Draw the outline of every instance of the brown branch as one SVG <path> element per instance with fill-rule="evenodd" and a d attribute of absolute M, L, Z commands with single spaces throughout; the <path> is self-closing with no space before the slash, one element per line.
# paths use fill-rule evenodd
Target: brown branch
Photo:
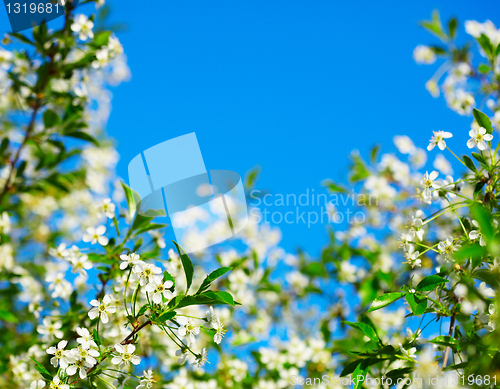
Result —
<path fill-rule="evenodd" d="M 442 369 L 445 369 L 447 365 L 448 357 L 449 356 L 450 346 L 447 346 L 445 350 L 443 362 Z M 454 312 L 452 316 L 451 316 L 449 332 L 449 333 L 450 338 L 453 334 L 454 327 L 455 321 L 455 314 Z"/>

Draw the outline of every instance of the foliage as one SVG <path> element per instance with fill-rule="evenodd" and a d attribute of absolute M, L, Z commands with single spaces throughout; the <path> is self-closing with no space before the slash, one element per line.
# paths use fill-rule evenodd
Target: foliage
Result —
<path fill-rule="evenodd" d="M 473 119 L 469 134 L 435 131 L 427 148 L 431 153 L 444 149 L 464 167 L 460 179 L 451 178 L 452 166 L 440 153 L 433 164 L 438 171 L 425 171 L 427 153 L 405 135 L 393 139 L 401 155 L 383 154 L 375 146 L 368 161 L 353 151 L 348 185 L 325 180 L 325 189 L 338 196 L 355 196 L 364 221 L 350 223 L 344 232 L 328 228 L 329 241 L 316 259 L 303 252 L 288 254 L 279 247 L 280 230 L 251 221 L 233 248 L 224 246 L 189 256 L 175 243 L 167 249 L 159 219 L 137 215 L 132 191 L 113 177 L 117 155 L 103 130 L 108 112 L 108 86 L 127 78 L 127 69 L 118 39 L 104 28 L 93 34 L 93 19 L 77 13 L 78 7 L 67 4 L 64 27 L 50 32 L 45 25 L 34 28 L 32 36 L 17 34 L 3 40 L 20 48 L 10 51 L 0 49 L 2 134 L 0 188 L 0 327 L 0 387 L 97 388 L 284 388 L 309 382 L 311 387 L 325 387 L 325 377 L 337 387 L 350 387 L 339 378 L 356 378 L 353 387 L 367 386 L 362 382 L 374 378 L 370 387 L 387 387 L 388 380 L 436 377 L 439 388 L 451 377 L 464 386 L 494 387 L 499 366 L 498 306 L 500 235 L 498 144 L 493 143 L 500 125 L 499 74 L 500 32 L 490 23 L 465 22 L 466 31 L 475 38 L 476 45 L 455 43 L 460 26 L 454 18 L 444 28 L 437 12 L 421 25 L 441 41 L 440 45 L 416 47 L 415 61 L 430 64 L 443 56 L 444 62 L 426 86 L 434 97 L 442 91 L 450 108 Z M 456 138 L 475 152 L 459 157 L 450 149 Z M 257 186 L 258 170 L 248 173 L 247 190 Z M 483 58 L 477 64 L 471 60 L 476 46 Z M 479 96 L 488 101 L 487 108 L 475 107 Z"/>

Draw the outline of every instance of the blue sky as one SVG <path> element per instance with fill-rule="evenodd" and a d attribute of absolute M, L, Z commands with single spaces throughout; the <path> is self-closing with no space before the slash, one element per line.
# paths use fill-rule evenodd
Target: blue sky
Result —
<path fill-rule="evenodd" d="M 164 1 L 144 2 L 108 0 L 113 7 L 112 21 L 127 22 L 129 31 L 118 34 L 127 54 L 132 74 L 131 81 L 114 89 L 113 109 L 107 130 L 115 140 L 121 157 L 117 173 L 126 179 L 128 162 L 141 151 L 165 140 L 194 131 L 198 138 L 207 168 L 235 170 L 242 175 L 256 164 L 263 167 L 259 187 L 275 194 L 303 194 L 307 189 L 322 192 L 320 182 L 327 177 L 342 182 L 347 174 L 348 155 L 354 147 L 366 154 L 375 143 L 381 143 L 384 150 L 393 151 L 392 136 L 400 134 L 410 135 L 420 148 L 426 146 L 432 130 L 445 130 L 461 134 L 448 143 L 458 151 L 464 151 L 470 118 L 461 117 L 447 109 L 443 99 L 433 99 L 424 88 L 425 81 L 431 77 L 437 66 L 417 66 L 412 59 L 412 52 L 417 43 L 432 44 L 438 41 L 416 25 L 418 20 L 429 18 L 433 9 L 440 9 L 443 19 L 456 15 L 462 23 L 468 19 L 484 20 L 490 18 L 498 25 L 499 3 L 489 1 L 429 1 L 409 2 L 393 1 L 359 2 L 276 0 L 228 1 Z M 316 255 L 326 239 L 323 226 L 318 224 L 309 228 L 303 224 L 281 224 L 284 247 L 289 251 L 299 246 Z M 462 27 L 459 32 L 459 41 L 467 38 Z M 0 23 L 5 27 L 6 15 L 1 12 Z"/>
<path fill-rule="evenodd" d="M 460 132 L 464 135 L 450 142 L 455 149 L 464 152 L 470 120 L 448 110 L 443 99 L 433 99 L 423 86 L 437 68 L 414 64 L 411 53 L 417 44 L 432 44 L 438 41 L 417 25 L 417 21 L 429 18 L 433 9 L 439 9 L 444 20 L 456 15 L 462 23 L 468 19 L 485 20 L 499 14 L 499 3 L 489 1 L 431 1 L 409 2 L 392 1 L 360 2 L 275 0 L 229 1 L 179 1 L 153 2 L 151 7 L 138 6 L 135 2 L 112 0 L 112 20 L 128 22 L 128 31 L 119 35 L 128 57 L 133 79 L 116 89 L 108 131 L 116 140 L 121 159 L 117 171 L 126 178 L 128 161 L 139 152 L 164 140 L 195 131 L 208 169 L 230 169 L 243 174 L 255 165 L 263 167 L 259 187 L 276 193 L 300 195 L 308 190 L 323 191 L 319 183 L 326 178 L 345 181 L 348 156 L 354 147 L 365 153 L 376 143 L 381 143 L 384 150 L 393 150 L 392 137 L 399 134 L 410 135 L 421 148 L 427 146 L 432 130 Z M 289 251 L 301 245 L 314 256 L 326 241 L 323 225 L 282 224 L 283 246 Z M 462 28 L 459 32 L 459 41 L 468 38 Z"/>

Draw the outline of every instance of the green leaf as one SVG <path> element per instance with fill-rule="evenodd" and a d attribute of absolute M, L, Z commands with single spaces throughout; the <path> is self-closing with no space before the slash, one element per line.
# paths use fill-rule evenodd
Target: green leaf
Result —
<path fill-rule="evenodd" d="M 120 182 L 124 191 L 128 207 L 129 214 L 132 218 L 133 217 L 136 211 L 136 206 L 135 197 L 133 196 L 133 192 L 131 188 L 124 183 Z"/>
<path fill-rule="evenodd" d="M 0 310 L 0 320 L 3 321 L 12 323 L 16 323 L 18 322 L 18 318 L 12 313 L 8 311 L 4 310 Z"/>
<path fill-rule="evenodd" d="M 462 246 L 462 248 L 454 254 L 455 259 L 476 258 L 482 258 L 485 253 L 484 252 L 483 248 L 478 244 L 474 244 L 472 245 Z"/>
<path fill-rule="evenodd" d="M 229 267 L 222 267 L 212 272 L 208 275 L 206 276 L 198 290 L 195 294 L 199 294 L 208 289 L 213 281 L 230 271 L 232 269 Z"/>
<path fill-rule="evenodd" d="M 469 366 L 470 361 L 466 361 L 466 362 L 459 363 L 457 364 L 449 365 L 442 370 L 444 371 L 448 371 L 455 370 L 455 371 L 459 369 L 463 369 Z"/>
<path fill-rule="evenodd" d="M 459 350 L 460 348 L 459 342 L 455 339 L 454 338 L 449 336 L 442 335 L 428 341 L 430 343 L 446 346 L 450 347 L 456 350 Z"/>
<path fill-rule="evenodd" d="M 0 145 L 0 155 L 3 155 L 8 148 L 10 143 L 10 142 L 8 138 L 9 137 L 5 137 L 2 141 Z"/>
<path fill-rule="evenodd" d="M 57 113 L 52 110 L 49 109 L 44 112 L 43 117 L 43 121 L 46 128 L 50 128 L 60 123 L 60 119 Z"/>
<path fill-rule="evenodd" d="M 483 234 L 486 239 L 486 241 L 491 240 L 494 236 L 494 229 L 493 229 L 491 213 L 483 206 L 476 205 L 472 207 L 471 206 L 470 211 L 473 217 L 479 224 L 481 233 Z"/>
<path fill-rule="evenodd" d="M 330 180 L 324 180 L 322 183 L 323 186 L 327 187 L 330 192 L 333 193 L 347 193 L 349 192 L 348 189 L 343 186 L 339 184 L 337 184 Z"/>
<path fill-rule="evenodd" d="M 64 135 L 70 137 L 87 141 L 92 143 L 97 146 L 99 146 L 99 142 L 93 137 L 87 133 L 86 133 L 82 131 L 75 131 L 68 133 L 64 133 Z"/>
<path fill-rule="evenodd" d="M 358 389 L 361 388 L 364 382 L 366 375 L 369 366 L 377 363 L 381 361 L 381 359 L 373 358 L 368 358 L 364 359 L 359 359 L 350 363 L 346 366 L 345 366 L 340 375 L 342 377 L 352 374 L 352 380 L 354 384 L 354 389 Z"/>
<path fill-rule="evenodd" d="M 93 338 L 97 344 L 97 345 L 101 345 L 101 340 L 96 329 L 94 327 L 93 332 Z"/>
<path fill-rule="evenodd" d="M 208 297 L 209 297 L 222 304 L 226 304 L 234 306 L 235 305 L 239 305 L 239 303 L 235 302 L 232 296 L 229 292 L 223 291 L 207 291 L 202 294 Z"/>
<path fill-rule="evenodd" d="M 326 277 L 328 274 L 327 270 L 326 270 L 324 265 L 320 262 L 308 262 L 301 270 L 302 274 L 318 277 Z"/>
<path fill-rule="evenodd" d="M 25 36 L 19 33 L 10 33 L 8 34 L 15 38 L 19 40 L 24 43 L 32 45 L 36 44 L 35 43 Z"/>
<path fill-rule="evenodd" d="M 340 374 L 340 377 L 343 377 L 348 375 L 354 372 L 359 365 L 363 362 L 367 360 L 363 359 L 358 359 L 346 365 L 343 369 Z"/>
<path fill-rule="evenodd" d="M 490 70 L 491 68 L 488 66 L 484 64 L 480 64 L 478 68 L 479 72 L 484 73 L 482 74 L 487 74 Z"/>
<path fill-rule="evenodd" d="M 140 228 L 134 235 L 135 236 L 151 230 L 154 230 L 163 228 L 167 226 L 166 224 L 150 224 L 145 227 Z"/>
<path fill-rule="evenodd" d="M 412 367 L 407 367 L 403 368 L 400 368 L 392 370 L 389 372 L 385 374 L 386 378 L 395 378 L 402 377 L 409 374 L 413 372 L 414 368 Z"/>
<path fill-rule="evenodd" d="M 258 178 L 260 173 L 260 169 L 259 167 L 255 167 L 250 170 L 245 178 L 245 187 L 249 189 L 253 187 L 257 181 Z"/>
<path fill-rule="evenodd" d="M 52 376 L 46 369 L 46 368 L 32 357 L 30 355 L 30 357 L 35 363 L 35 369 L 47 380 L 52 381 Z"/>
<path fill-rule="evenodd" d="M 488 168 L 488 164 L 481 154 L 473 152 L 472 151 L 472 155 L 483 167 Z"/>
<path fill-rule="evenodd" d="M 476 39 L 485 52 L 490 61 L 494 50 L 490 40 L 489 37 L 484 34 L 480 34 L 482 35 Z"/>
<path fill-rule="evenodd" d="M 430 46 L 430 49 L 437 55 L 446 55 L 446 49 L 443 48 L 439 46 Z"/>
<path fill-rule="evenodd" d="M 475 119 L 480 126 L 485 128 L 488 134 L 492 134 L 493 133 L 493 129 L 492 124 L 488 116 L 475 108 L 473 108 L 473 115 Z"/>
<path fill-rule="evenodd" d="M 405 297 L 411 309 L 413 314 L 416 316 L 418 316 L 422 314 L 426 311 L 427 307 L 427 299 L 423 297 L 419 297 L 418 295 L 412 293 L 408 293 Z"/>
<path fill-rule="evenodd" d="M 354 389 L 358 389 L 361 388 L 365 380 L 366 376 L 370 363 L 370 359 L 366 360 L 365 360 L 359 364 L 356 368 L 353 373 L 353 378 L 355 378 L 354 385 Z"/>
<path fill-rule="evenodd" d="M 449 35 L 452 39 L 456 36 L 457 20 L 456 18 L 451 18 L 448 24 Z"/>
<path fill-rule="evenodd" d="M 103 31 L 95 35 L 94 42 L 93 40 L 94 45 L 99 46 L 99 47 L 104 46 L 108 44 L 109 38 L 111 34 L 111 31 Z"/>
<path fill-rule="evenodd" d="M 381 148 L 381 144 L 377 144 L 371 149 L 370 154 L 370 161 L 374 164 L 377 162 L 379 153 Z"/>
<path fill-rule="evenodd" d="M 428 21 L 421 21 L 419 24 L 427 30 L 438 37 L 443 40 L 447 40 L 447 36 L 443 31 L 442 25 L 440 20 L 439 13 L 436 9 L 432 13 L 432 20 Z"/>
<path fill-rule="evenodd" d="M 139 317 L 143 315 L 149 308 L 149 304 L 144 304 L 146 305 L 143 305 L 140 309 L 137 314 L 137 317 Z"/>
<path fill-rule="evenodd" d="M 368 312 L 371 312 L 385 307 L 396 301 L 406 295 L 406 293 L 404 292 L 397 292 L 393 293 L 387 293 L 383 295 L 376 297 L 373 301 Z"/>
<path fill-rule="evenodd" d="M 379 340 L 378 336 L 375 331 L 374 328 L 369 325 L 365 323 L 357 323 L 345 321 L 341 322 L 359 331 L 365 335 L 372 340 L 378 342 Z"/>
<path fill-rule="evenodd" d="M 170 320 L 177 315 L 175 311 L 170 311 L 162 314 L 161 314 L 157 320 L 159 322 L 164 323 Z"/>
<path fill-rule="evenodd" d="M 474 164 L 472 160 L 467 155 L 463 155 L 463 160 L 466 166 L 471 170 L 477 173 L 477 169 Z"/>
<path fill-rule="evenodd" d="M 230 293 L 223 291 L 208 291 L 201 294 L 192 296 L 176 296 L 176 298 L 171 300 L 168 307 L 175 308 L 180 308 L 193 305 L 229 305 L 234 306 L 240 304 L 233 300 L 233 298 Z"/>
<path fill-rule="evenodd" d="M 365 161 L 360 157 L 358 152 L 356 151 L 351 154 L 353 162 L 350 168 L 350 173 L 349 180 L 353 183 L 363 180 L 370 176 L 370 172 L 367 167 Z"/>
<path fill-rule="evenodd" d="M 424 291 L 429 291 L 434 289 L 441 284 L 449 282 L 449 280 L 444 278 L 437 275 L 431 275 L 426 277 L 417 284 L 416 290 L 421 292 Z"/>
<path fill-rule="evenodd" d="M 186 277 L 187 284 L 186 293 L 187 294 L 189 290 L 192 283 L 194 272 L 194 268 L 190 258 L 189 257 L 181 247 L 174 241 L 173 241 L 179 254 L 184 270 Z"/>
<path fill-rule="evenodd" d="M 155 218 L 151 217 L 145 216 L 141 214 L 137 214 L 132 225 L 132 230 L 134 231 L 139 230 L 148 226 L 150 222 Z"/>

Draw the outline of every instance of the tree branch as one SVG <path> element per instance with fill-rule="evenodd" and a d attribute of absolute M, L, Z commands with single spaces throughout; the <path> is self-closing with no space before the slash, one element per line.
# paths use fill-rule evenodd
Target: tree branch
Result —
<path fill-rule="evenodd" d="M 447 346 L 445 350 L 443 362 L 442 369 L 445 369 L 447 365 L 448 358 L 450 349 L 450 346 Z M 451 317 L 450 323 L 449 334 L 450 338 L 453 334 L 454 327 L 455 321 L 455 312 Z"/>

